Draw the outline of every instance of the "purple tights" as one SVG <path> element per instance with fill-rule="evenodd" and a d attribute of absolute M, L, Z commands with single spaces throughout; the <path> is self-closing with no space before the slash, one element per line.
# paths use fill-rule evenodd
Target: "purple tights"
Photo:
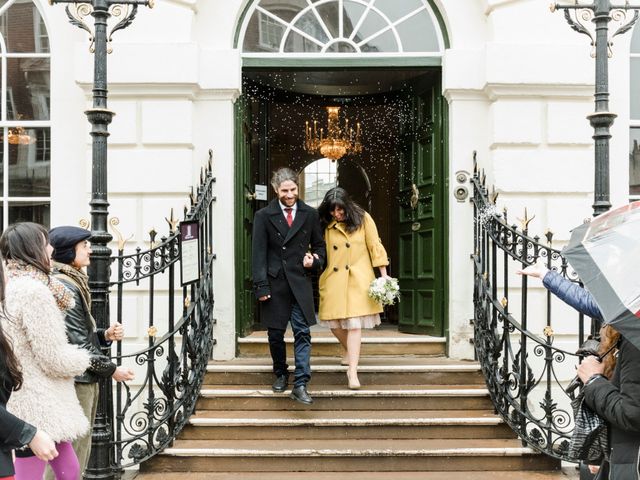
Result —
<path fill-rule="evenodd" d="M 79 463 L 71 442 L 63 442 L 55 444 L 59 455 L 54 459 L 48 462 L 55 475 L 57 480 L 79 480 L 81 476 Z M 35 456 L 30 457 L 16 457 L 14 464 L 15 470 L 15 480 L 41 480 L 45 470 L 47 462 L 39 459 Z"/>

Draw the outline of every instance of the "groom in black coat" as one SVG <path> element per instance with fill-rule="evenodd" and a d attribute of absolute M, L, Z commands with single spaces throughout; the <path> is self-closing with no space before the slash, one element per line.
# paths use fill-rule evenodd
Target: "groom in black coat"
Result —
<path fill-rule="evenodd" d="M 298 199 L 298 178 L 296 173 L 286 167 L 275 171 L 271 182 L 278 198 L 256 213 L 253 226 L 252 265 L 255 294 L 260 303 L 262 322 L 267 328 L 274 373 L 276 377 L 273 387 L 274 392 L 284 392 L 288 382 L 288 369 L 284 336 L 287 325 L 290 321 L 294 336 L 295 367 L 294 384 L 290 397 L 306 405 L 314 403 L 305 387 L 310 378 L 310 363 L 311 339 L 309 327 L 316 324 L 311 273 L 320 269 L 324 264 L 326 252 L 317 211 Z"/>

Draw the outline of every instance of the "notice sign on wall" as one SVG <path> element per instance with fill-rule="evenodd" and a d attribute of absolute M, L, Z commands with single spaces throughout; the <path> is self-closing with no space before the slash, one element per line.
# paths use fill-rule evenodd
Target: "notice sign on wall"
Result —
<path fill-rule="evenodd" d="M 199 240 L 199 225 L 197 221 L 184 221 L 180 223 L 181 261 L 181 283 L 183 286 L 197 281 L 200 277 L 200 266 L 199 255 L 200 249 Z"/>

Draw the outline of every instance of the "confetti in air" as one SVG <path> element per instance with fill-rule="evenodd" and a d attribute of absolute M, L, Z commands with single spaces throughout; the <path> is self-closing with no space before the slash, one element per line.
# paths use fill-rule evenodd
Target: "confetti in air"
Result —
<path fill-rule="evenodd" d="M 413 173 L 404 171 L 405 157 L 411 154 L 411 140 L 415 144 L 416 135 L 421 125 L 417 125 L 415 102 L 416 93 L 413 86 L 421 83 L 417 78 L 426 72 L 415 71 L 405 75 L 389 72 L 374 74 L 369 71 L 311 71 L 307 72 L 265 71 L 245 73 L 243 90 L 250 102 L 250 125 L 253 140 L 266 134 L 270 159 L 276 162 L 284 158 L 289 165 L 302 166 L 308 165 L 319 159 L 304 150 L 306 122 L 318 121 L 319 125 L 326 125 L 326 106 L 341 106 L 341 116 L 361 124 L 364 149 L 360 154 L 346 155 L 338 161 L 341 169 L 348 163 L 352 163 L 354 169 L 365 169 L 371 183 L 388 185 L 391 178 L 398 182 L 405 178 L 411 180 Z M 265 111 L 269 113 L 266 131 L 264 126 Z M 426 145 L 419 148 L 430 148 Z"/>

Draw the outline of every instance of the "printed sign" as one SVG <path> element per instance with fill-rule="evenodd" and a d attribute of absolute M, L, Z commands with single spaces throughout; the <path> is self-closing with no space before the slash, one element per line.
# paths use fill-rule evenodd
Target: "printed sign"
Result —
<path fill-rule="evenodd" d="M 256 184 L 255 186 L 255 190 L 256 200 L 265 201 L 267 201 L 267 186 L 265 185 L 260 185 Z"/>
<path fill-rule="evenodd" d="M 200 250 L 199 237 L 199 225 L 197 221 L 184 221 L 180 223 L 181 243 L 181 282 L 182 286 L 198 281 L 200 277 L 200 263 L 199 254 Z"/>

